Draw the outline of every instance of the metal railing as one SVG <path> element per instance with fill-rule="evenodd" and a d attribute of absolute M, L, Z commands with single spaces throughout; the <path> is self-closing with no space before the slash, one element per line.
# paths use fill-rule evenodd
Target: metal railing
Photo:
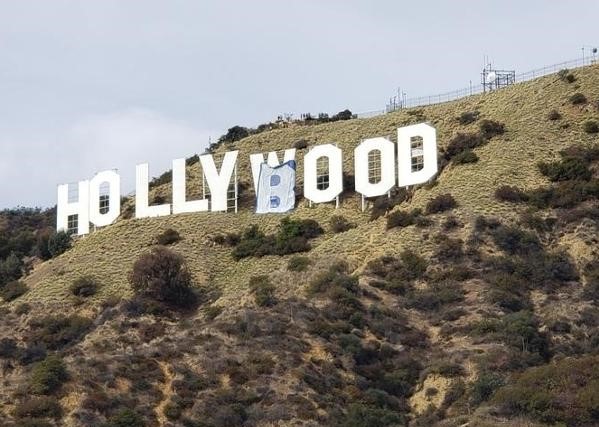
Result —
<path fill-rule="evenodd" d="M 356 114 L 358 118 L 368 118 L 384 114 L 388 112 L 400 110 L 400 109 L 439 104 L 456 100 L 469 96 L 482 93 L 485 89 L 482 84 L 479 84 L 449 92 L 433 95 L 419 97 L 409 98 L 405 100 L 394 108 L 389 108 L 382 110 L 369 111 Z M 596 57 L 585 57 L 550 65 L 516 75 L 515 83 L 520 83 L 557 72 L 566 68 L 570 69 L 582 67 L 596 63 Z"/>

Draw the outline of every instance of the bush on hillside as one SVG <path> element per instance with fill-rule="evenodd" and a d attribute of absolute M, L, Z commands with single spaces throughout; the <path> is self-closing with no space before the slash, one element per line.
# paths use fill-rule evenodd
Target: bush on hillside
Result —
<path fill-rule="evenodd" d="M 554 162 L 539 162 L 538 167 L 541 173 L 549 178 L 553 182 L 570 180 L 587 181 L 591 179 L 592 173 L 588 168 L 588 163 L 582 159 L 574 157 L 566 157 L 561 160 Z"/>
<path fill-rule="evenodd" d="M 557 74 L 560 80 L 567 83 L 573 83 L 576 79 L 574 75 L 567 69 L 561 69 Z"/>
<path fill-rule="evenodd" d="M 293 148 L 295 148 L 297 150 L 303 150 L 307 148 L 308 148 L 309 144 L 307 140 L 303 139 L 302 139 L 295 141 L 293 144 Z"/>
<path fill-rule="evenodd" d="M 478 376 L 471 386 L 470 393 L 470 400 L 473 405 L 477 406 L 481 403 L 488 400 L 496 390 L 503 386 L 505 382 L 503 378 L 495 373 L 484 372 L 478 375 Z"/>
<path fill-rule="evenodd" d="M 271 306 L 275 305 L 276 301 L 274 293 L 275 291 L 275 287 L 270 280 L 268 276 L 264 275 L 252 277 L 249 282 L 249 286 L 250 290 L 254 296 L 255 301 L 258 306 L 263 307 Z"/>
<path fill-rule="evenodd" d="M 17 403 L 13 414 L 18 418 L 52 418 L 57 419 L 62 416 L 62 408 L 59 402 L 55 397 L 45 396 L 38 396 L 36 397 L 32 397 Z"/>
<path fill-rule="evenodd" d="M 84 298 L 92 296 L 96 294 L 98 290 L 99 286 L 96 280 L 91 276 L 84 276 L 79 278 L 74 281 L 70 288 L 71 293 L 75 296 Z"/>
<path fill-rule="evenodd" d="M 492 120 L 488 120 L 486 119 L 481 121 L 479 125 L 481 136 L 485 139 L 490 139 L 496 136 L 504 134 L 505 130 L 505 124 Z"/>
<path fill-rule="evenodd" d="M 247 137 L 250 133 L 248 129 L 244 127 L 240 126 L 234 126 L 228 129 L 227 133 L 219 138 L 218 142 L 235 142 Z"/>
<path fill-rule="evenodd" d="M 556 121 L 561 119 L 562 117 L 558 110 L 554 109 L 548 113 L 547 119 L 551 121 Z"/>
<path fill-rule="evenodd" d="M 243 232 L 239 241 L 233 249 L 233 257 L 238 260 L 249 256 L 260 257 L 267 255 L 284 255 L 301 252 L 309 251 L 311 247 L 308 239 L 312 239 L 325 232 L 315 220 L 294 220 L 287 217 L 281 220 L 277 234 L 267 235 L 261 231 L 256 225 L 252 225 Z"/>
<path fill-rule="evenodd" d="M 588 120 L 583 123 L 583 128 L 586 133 L 592 134 L 599 133 L 599 123 L 595 120 Z"/>
<path fill-rule="evenodd" d="M 49 356 L 42 361 L 35 364 L 32 371 L 29 387 L 30 391 L 35 394 L 51 394 L 58 390 L 68 378 L 66 367 L 62 360 L 57 356 Z"/>
<path fill-rule="evenodd" d="M 384 408 L 377 407 L 373 405 L 358 403 L 353 403 L 349 405 L 347 413 L 342 424 L 347 427 L 389 427 L 401 425 L 405 425 L 405 420 L 398 412 Z"/>
<path fill-rule="evenodd" d="M 169 228 L 160 234 L 156 236 L 156 241 L 158 245 L 167 246 L 179 242 L 181 239 L 181 237 L 177 231 L 171 228 Z"/>
<path fill-rule="evenodd" d="M 457 135 L 450 140 L 448 145 L 445 151 L 445 158 L 449 160 L 461 153 L 467 150 L 471 150 L 482 145 L 486 143 L 485 139 L 478 133 L 457 133 Z"/>
<path fill-rule="evenodd" d="M 476 163 L 479 159 L 479 158 L 476 153 L 475 153 L 471 150 L 468 149 L 458 154 L 452 158 L 452 162 L 455 164 L 463 164 Z"/>
<path fill-rule="evenodd" d="M 40 345 L 50 350 L 58 350 L 78 340 L 86 334 L 93 323 L 89 318 L 74 315 L 68 316 L 58 315 L 56 316 L 48 316 L 30 321 L 31 330 L 27 340 L 32 343 Z"/>
<path fill-rule="evenodd" d="M 409 212 L 401 210 L 395 211 L 390 214 L 387 218 L 386 228 L 390 229 L 398 227 L 405 227 L 416 224 L 416 220 L 421 214 L 421 210 L 415 209 Z"/>
<path fill-rule="evenodd" d="M 456 207 L 457 203 L 451 194 L 447 193 L 437 196 L 428 202 L 426 206 L 425 212 L 428 214 L 432 214 L 444 212 L 452 209 Z"/>
<path fill-rule="evenodd" d="M 306 271 L 311 264 L 310 258 L 303 256 L 296 255 L 290 258 L 287 266 L 288 270 L 296 272 L 301 272 Z"/>
<path fill-rule="evenodd" d="M 225 234 L 218 234 L 213 236 L 212 239 L 213 242 L 220 245 L 232 247 L 236 245 L 240 242 L 241 236 L 237 233 L 227 233 Z"/>
<path fill-rule="evenodd" d="M 478 111 L 468 111 L 470 112 L 465 112 L 461 114 L 458 118 L 458 122 L 462 125 L 467 125 L 472 123 L 479 119 L 478 118 L 480 114 Z"/>
<path fill-rule="evenodd" d="M 23 283 L 19 281 L 13 281 L 6 284 L 0 288 L 0 296 L 5 302 L 9 302 L 14 300 L 26 293 L 28 290 L 27 286 Z"/>
<path fill-rule="evenodd" d="M 8 257 L 3 260 L 0 260 L 0 288 L 7 283 L 18 280 L 21 277 L 23 269 L 23 262 L 19 256 L 14 253 L 10 253 Z"/>
<path fill-rule="evenodd" d="M 110 417 L 105 427 L 144 427 L 146 424 L 143 418 L 136 412 L 130 409 L 122 409 L 114 415 Z"/>
<path fill-rule="evenodd" d="M 141 255 L 134 264 L 132 270 L 129 274 L 129 281 L 137 294 L 149 297 L 157 301 L 181 308 L 189 308 L 196 304 L 197 298 L 192 289 L 192 282 L 191 275 L 182 256 L 162 246 L 158 246 Z"/>
<path fill-rule="evenodd" d="M 599 419 L 599 414 L 597 410 L 597 396 L 599 396 L 599 373 L 596 368 L 599 363 L 599 356 L 586 356 L 578 359 L 568 358 L 543 366 L 531 368 L 515 378 L 513 382 L 498 390 L 494 395 L 491 403 L 497 406 L 503 415 L 512 416 L 528 416 L 544 423 L 570 425 L 574 426 L 595 425 Z"/>
<path fill-rule="evenodd" d="M 356 227 L 356 225 L 350 222 L 344 217 L 340 215 L 336 215 L 331 217 L 329 222 L 332 233 L 341 233 L 349 230 Z"/>
<path fill-rule="evenodd" d="M 528 196 L 525 192 L 514 186 L 504 185 L 497 188 L 495 192 L 495 197 L 497 200 L 509 202 L 518 203 L 525 202 L 529 200 Z"/>
<path fill-rule="evenodd" d="M 570 102 L 574 105 L 578 105 L 585 104 L 587 103 L 587 99 L 585 95 L 581 93 L 575 93 L 569 98 Z"/>
<path fill-rule="evenodd" d="M 17 355 L 18 349 L 17 345 L 15 340 L 10 338 L 5 337 L 0 339 L 0 358 L 8 359 L 12 359 Z"/>
<path fill-rule="evenodd" d="M 51 257 L 55 257 L 67 251 L 71 246 L 71 237 L 66 231 L 60 231 L 52 235 L 51 235 L 48 241 L 48 252 L 50 253 Z"/>

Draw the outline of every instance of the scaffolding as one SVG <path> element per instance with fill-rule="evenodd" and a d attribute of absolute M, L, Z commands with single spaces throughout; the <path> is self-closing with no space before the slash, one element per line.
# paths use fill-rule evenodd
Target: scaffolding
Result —
<path fill-rule="evenodd" d="M 489 92 L 495 90 L 514 84 L 516 81 L 516 75 L 515 70 L 505 70 L 493 69 L 490 63 L 482 69 L 484 70 L 481 73 L 481 82 L 483 89 L 483 93 Z"/>

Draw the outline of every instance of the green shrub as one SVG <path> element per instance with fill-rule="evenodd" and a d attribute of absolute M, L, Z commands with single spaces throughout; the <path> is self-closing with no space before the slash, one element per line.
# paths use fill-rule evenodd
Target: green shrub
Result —
<path fill-rule="evenodd" d="M 98 284 L 94 278 L 90 276 L 84 276 L 79 278 L 74 281 L 70 288 L 72 294 L 79 297 L 88 297 L 92 296 L 96 294 L 99 287 Z"/>
<path fill-rule="evenodd" d="M 574 93 L 569 99 L 570 102 L 574 105 L 586 104 L 587 103 L 587 99 L 585 95 L 581 93 Z"/>
<path fill-rule="evenodd" d="M 23 283 L 19 281 L 13 281 L 6 284 L 2 287 L 0 287 L 0 297 L 6 302 L 12 301 L 26 293 L 28 290 L 27 286 Z"/>
<path fill-rule="evenodd" d="M 574 75 L 567 69 L 561 69 L 557 74 L 560 79 L 564 82 L 569 83 L 573 83 L 576 79 Z"/>
<path fill-rule="evenodd" d="M 109 419 L 106 427 L 144 427 L 146 424 L 141 416 L 137 413 L 130 409 L 121 409 L 118 413 L 111 417 Z"/>
<path fill-rule="evenodd" d="M 290 258 L 287 266 L 288 270 L 296 272 L 301 272 L 306 271 L 311 264 L 310 258 L 303 256 L 296 255 Z"/>
<path fill-rule="evenodd" d="M 550 424 L 563 423 L 570 426 L 596 425 L 599 418 L 597 399 L 599 395 L 599 372 L 596 368 L 599 363 L 599 357 L 595 355 L 575 359 L 567 358 L 548 365 L 528 369 L 509 384 L 496 392 L 491 403 L 499 407 L 502 414 L 510 416 L 529 416 L 541 422 Z"/>
<path fill-rule="evenodd" d="M 583 128 L 586 133 L 592 134 L 599 133 L 599 123 L 595 120 L 588 120 L 583 123 Z"/>
<path fill-rule="evenodd" d="M 438 234 L 440 235 L 435 236 L 434 240 L 437 245 L 435 254 L 439 261 L 458 261 L 462 258 L 464 254 L 463 249 L 463 243 L 461 239 L 451 238 L 443 234 Z"/>
<path fill-rule="evenodd" d="M 493 334 L 507 345 L 524 353 L 529 353 L 538 355 L 543 360 L 547 360 L 550 355 L 549 348 L 549 342 L 547 336 L 538 330 L 538 322 L 531 312 L 525 310 L 514 313 L 511 313 L 504 316 L 500 320 L 492 319 L 484 320 L 474 325 L 472 333 L 482 335 Z"/>
<path fill-rule="evenodd" d="M 588 168 L 588 162 L 582 159 L 574 157 L 566 157 L 560 161 L 547 163 L 548 162 L 539 162 L 538 167 L 541 173 L 549 178 L 553 182 L 571 180 L 581 180 L 588 181 L 592 177 L 592 173 Z"/>
<path fill-rule="evenodd" d="M 533 233 L 514 226 L 506 226 L 502 225 L 493 230 L 491 234 L 495 244 L 501 249 L 510 254 L 527 254 L 540 251 L 542 247 L 538 237 Z"/>
<path fill-rule="evenodd" d="M 275 286 L 271 282 L 268 276 L 264 275 L 259 276 L 255 276 L 250 279 L 249 285 L 250 291 L 254 294 L 254 298 L 257 305 L 261 307 L 273 306 L 276 302 L 274 294 L 275 290 Z"/>
<path fill-rule="evenodd" d="M 486 143 L 485 139 L 478 133 L 457 133 L 456 136 L 451 139 L 445 151 L 445 159 L 450 160 L 454 157 L 463 152 L 467 150 L 471 150 L 482 145 Z"/>
<path fill-rule="evenodd" d="M 417 216 L 420 216 L 420 210 L 404 211 L 401 210 L 392 212 L 387 218 L 387 222 L 386 227 L 388 229 L 399 227 L 406 227 L 415 224 Z"/>
<path fill-rule="evenodd" d="M 374 406 L 357 403 L 352 403 L 349 406 L 344 420 L 342 424 L 347 427 L 382 427 L 404 425 L 405 419 L 396 412 L 388 409 L 378 408 Z"/>
<path fill-rule="evenodd" d="M 212 237 L 212 241 L 217 244 L 227 246 L 233 247 L 237 245 L 241 240 L 241 236 L 237 233 L 227 233 L 225 234 L 218 234 Z"/>
<path fill-rule="evenodd" d="M 54 424 L 44 419 L 36 418 L 25 418 L 18 420 L 15 425 L 15 427 L 54 427 Z"/>
<path fill-rule="evenodd" d="M 158 245 L 167 246 L 179 242 L 181 238 L 179 234 L 176 230 L 169 228 L 160 234 L 156 236 L 156 241 Z"/>
<path fill-rule="evenodd" d="M 330 228 L 333 233 L 341 233 L 349 230 L 356 227 L 356 225 L 350 222 L 344 217 L 340 215 L 335 215 L 330 218 Z"/>
<path fill-rule="evenodd" d="M 135 262 L 129 276 L 129 280 L 135 292 L 139 295 L 147 296 L 157 301 L 166 303 L 179 308 L 188 308 L 194 306 L 197 302 L 197 298 L 192 289 L 192 282 L 191 275 L 182 256 L 162 246 L 157 246 L 139 257 Z"/>
<path fill-rule="evenodd" d="M 303 139 L 302 139 L 295 141 L 293 144 L 293 148 L 297 149 L 298 150 L 303 150 L 307 148 L 309 144 L 307 140 Z"/>
<path fill-rule="evenodd" d="M 486 119 L 481 121 L 479 125 L 481 136 L 485 139 L 490 139 L 495 136 L 502 135 L 505 131 L 505 125 L 496 121 Z"/>
<path fill-rule="evenodd" d="M 547 116 L 548 120 L 552 121 L 556 121 L 561 119 L 562 117 L 558 110 L 554 109 L 550 111 Z"/>
<path fill-rule="evenodd" d="M 10 338 L 5 337 L 0 339 L 0 358 L 9 359 L 14 358 L 17 354 L 18 348 L 15 340 Z"/>
<path fill-rule="evenodd" d="M 322 293 L 332 292 L 335 288 L 344 289 L 352 293 L 356 293 L 358 289 L 358 278 L 347 274 L 347 265 L 344 263 L 336 263 L 331 265 L 327 271 L 322 272 L 314 277 L 312 281 L 308 284 L 307 291 L 308 295 L 312 296 Z"/>
<path fill-rule="evenodd" d="M 437 196 L 428 202 L 426 206 L 425 212 L 428 214 L 432 214 L 444 212 L 452 209 L 456 207 L 457 203 L 451 194 L 447 193 Z"/>
<path fill-rule="evenodd" d="M 210 305 L 205 307 L 204 307 L 203 311 L 207 319 L 212 320 L 222 313 L 223 309 L 221 306 L 214 305 Z"/>
<path fill-rule="evenodd" d="M 471 387 L 470 394 L 470 399 L 473 405 L 477 406 L 481 403 L 489 399 L 496 390 L 504 385 L 504 381 L 502 377 L 493 373 L 482 373 L 475 380 Z"/>
<path fill-rule="evenodd" d="M 31 330 L 28 340 L 34 343 L 43 345 L 50 350 L 58 350 L 76 341 L 86 334 L 92 323 L 91 319 L 76 315 L 66 316 L 58 315 L 56 316 L 49 316 L 39 319 L 35 319 L 30 322 Z"/>
<path fill-rule="evenodd" d="M 41 418 L 46 417 L 59 419 L 62 415 L 62 409 L 60 404 L 56 398 L 48 396 L 41 396 L 37 397 L 32 397 L 26 400 L 19 402 L 16 406 L 14 413 L 17 418 L 25 418 L 29 417 L 34 418 Z"/>
<path fill-rule="evenodd" d="M 59 389 L 68 378 L 66 367 L 62 360 L 57 356 L 49 356 L 42 361 L 35 364 L 33 368 L 29 387 L 32 393 L 37 394 L 50 394 Z"/>
<path fill-rule="evenodd" d="M 240 126 L 234 126 L 228 129 L 227 133 L 219 138 L 218 143 L 228 142 L 235 142 L 247 137 L 250 133 L 248 129 L 244 127 Z"/>
<path fill-rule="evenodd" d="M 479 158 L 476 153 L 475 153 L 471 150 L 468 149 L 458 154 L 452 158 L 452 162 L 455 164 L 463 164 L 476 163 L 479 159 Z"/>
<path fill-rule="evenodd" d="M 381 280 L 371 281 L 371 285 L 382 289 L 392 293 L 401 294 L 405 293 L 410 286 L 412 281 L 423 277 L 427 267 L 427 261 L 419 255 L 407 249 L 401 253 L 399 258 L 384 256 L 371 261 L 367 265 L 367 272 L 375 276 Z"/>
<path fill-rule="evenodd" d="M 461 114 L 458 118 L 458 122 L 462 125 L 467 125 L 472 123 L 479 119 L 478 118 L 480 114 L 478 111 L 468 111 L 470 112 L 465 112 Z"/>
<path fill-rule="evenodd" d="M 415 290 L 410 292 L 406 295 L 406 307 L 413 308 L 422 311 L 436 311 L 442 306 L 448 304 L 463 301 L 464 297 L 464 291 L 459 287 L 461 286 L 447 282 L 445 283 L 431 285 L 426 289 Z"/>
<path fill-rule="evenodd" d="M 248 228 L 242 233 L 239 243 L 234 247 L 232 255 L 237 260 L 250 256 L 259 257 L 267 255 L 284 255 L 301 252 L 309 251 L 311 247 L 308 240 L 314 238 L 325 232 L 316 221 L 308 219 L 304 220 L 294 220 L 287 217 L 281 220 L 278 232 L 274 235 L 265 235 L 255 224 Z"/>
<path fill-rule="evenodd" d="M 339 112 L 331 117 L 331 121 L 348 120 L 354 118 L 353 114 L 352 113 L 349 109 L 345 109 L 345 110 Z"/>
<path fill-rule="evenodd" d="M 51 235 L 48 241 L 48 252 L 50 253 L 51 257 L 55 257 L 67 251 L 71 246 L 71 237 L 66 231 L 60 231 Z"/>
<path fill-rule="evenodd" d="M 181 406 L 176 403 L 171 401 L 165 406 L 164 410 L 164 414 L 166 418 L 172 421 L 180 418 L 184 409 Z"/>
<path fill-rule="evenodd" d="M 497 188 L 495 192 L 495 197 L 497 200 L 509 202 L 518 203 L 525 202 L 529 200 L 528 196 L 525 192 L 514 186 L 504 185 Z"/>
<path fill-rule="evenodd" d="M 0 260 L 0 289 L 4 285 L 10 282 L 18 280 L 22 276 L 23 263 L 22 259 L 14 253 L 12 251 L 4 260 Z"/>

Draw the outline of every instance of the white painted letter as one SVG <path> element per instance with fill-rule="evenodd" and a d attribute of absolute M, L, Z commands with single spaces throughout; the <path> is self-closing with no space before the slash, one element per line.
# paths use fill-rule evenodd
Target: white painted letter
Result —
<path fill-rule="evenodd" d="M 376 138 L 366 139 L 357 146 L 354 153 L 355 169 L 355 191 L 366 197 L 374 197 L 386 194 L 395 184 L 395 148 L 393 143 L 386 138 L 378 137 Z M 374 183 L 370 182 L 369 175 L 369 153 L 376 150 L 380 152 L 380 158 L 381 178 L 379 182 Z"/>
<path fill-rule="evenodd" d="M 165 204 L 153 206 L 149 206 L 149 191 L 148 187 L 149 179 L 149 168 L 147 163 L 136 165 L 136 192 L 135 196 L 136 210 L 136 218 L 154 217 L 170 215 L 171 211 L 170 204 Z"/>
<path fill-rule="evenodd" d="M 339 148 L 331 144 L 317 145 L 307 153 L 304 158 L 304 197 L 316 203 L 328 202 L 334 200 L 343 190 L 342 152 Z M 328 158 L 328 177 L 329 183 L 327 189 L 319 189 L 317 183 L 317 160 L 322 157 Z"/>
<path fill-rule="evenodd" d="M 190 201 L 186 201 L 186 160 L 183 158 L 173 160 L 172 174 L 173 214 L 197 212 L 204 211 L 208 211 L 208 200 L 204 199 L 200 200 Z"/>
<path fill-rule="evenodd" d="M 117 219 L 120 214 L 120 176 L 114 171 L 109 170 L 101 172 L 95 175 L 89 183 L 90 211 L 90 221 L 98 227 L 110 225 Z M 108 211 L 104 213 L 100 213 L 100 188 L 103 183 L 109 184 L 108 205 Z"/>
<path fill-rule="evenodd" d="M 74 214 L 78 216 L 78 224 L 77 231 L 78 235 L 84 235 L 89 233 L 89 181 L 85 180 L 78 183 L 78 202 L 69 203 L 69 188 L 68 184 L 58 185 L 57 210 L 57 231 L 68 231 L 68 217 Z"/>
<path fill-rule="evenodd" d="M 260 171 L 260 166 L 264 161 L 264 153 L 258 153 L 250 155 L 250 160 L 254 185 L 254 188 L 257 192 L 257 189 Z M 275 167 L 281 164 L 279 160 L 276 152 L 269 152 L 267 158 L 267 164 L 271 167 Z M 293 160 L 295 160 L 296 149 L 286 149 L 284 152 L 284 156 L 283 163 Z"/>
<path fill-rule="evenodd" d="M 220 173 L 218 172 L 212 155 L 203 155 L 199 157 L 201 164 L 203 173 L 210 189 L 211 199 L 211 211 L 227 211 L 227 193 L 236 164 L 238 152 L 237 150 L 230 152 L 226 152 L 222 163 Z"/>
<path fill-rule="evenodd" d="M 437 153 L 436 132 L 435 128 L 425 123 L 398 128 L 398 186 L 402 187 L 424 183 L 434 176 L 438 172 L 437 157 Z M 423 165 L 422 169 L 413 171 L 412 166 L 412 159 L 422 155 Z M 417 137 L 422 138 L 422 148 L 412 149 L 412 138 Z"/>

